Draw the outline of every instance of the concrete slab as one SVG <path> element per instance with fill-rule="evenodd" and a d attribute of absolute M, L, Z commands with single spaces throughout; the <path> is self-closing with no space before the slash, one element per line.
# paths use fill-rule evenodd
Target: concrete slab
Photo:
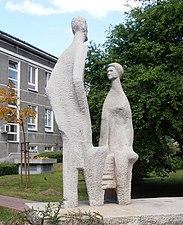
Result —
<path fill-rule="evenodd" d="M 103 216 L 105 222 L 114 225 L 156 225 L 183 225 L 183 197 L 174 197 L 168 198 L 154 198 L 136 199 L 132 199 L 131 204 L 123 206 L 113 203 L 105 204 L 102 206 L 89 206 L 87 202 L 81 202 L 77 208 L 61 209 L 60 212 L 61 215 L 65 214 L 70 211 L 71 212 L 77 212 L 79 209 L 83 212 L 97 212 Z M 26 203 L 27 206 L 31 208 L 43 210 L 46 207 L 47 203 L 43 203 L 37 202 L 39 203 Z M 55 202 L 50 204 L 56 204 Z"/>

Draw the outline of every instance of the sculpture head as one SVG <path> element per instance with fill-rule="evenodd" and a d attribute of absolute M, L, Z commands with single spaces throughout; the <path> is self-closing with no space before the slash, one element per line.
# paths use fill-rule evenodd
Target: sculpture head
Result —
<path fill-rule="evenodd" d="M 112 63 L 108 65 L 107 74 L 109 80 L 113 80 L 117 78 L 119 78 L 123 75 L 124 71 L 122 66 L 118 63 Z"/>
<path fill-rule="evenodd" d="M 77 16 L 73 18 L 71 22 L 72 31 L 74 35 L 78 32 L 82 32 L 85 36 L 85 41 L 89 40 L 88 39 L 87 37 L 88 29 L 86 20 L 82 17 L 81 16 Z"/>

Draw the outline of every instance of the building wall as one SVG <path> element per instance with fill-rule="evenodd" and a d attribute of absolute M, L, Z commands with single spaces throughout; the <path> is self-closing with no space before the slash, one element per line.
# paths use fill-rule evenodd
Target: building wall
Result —
<path fill-rule="evenodd" d="M 54 151 L 62 149 L 62 140 L 57 126 L 53 118 L 53 131 L 45 131 L 45 109 L 52 110 L 45 92 L 46 72 L 50 74 L 56 62 L 56 58 L 30 45 L 18 40 L 8 36 L 8 35 L 1 36 L 0 32 L 0 88 L 6 88 L 8 81 L 8 72 L 9 60 L 17 62 L 19 70 L 18 75 L 18 94 L 20 98 L 20 103 L 26 106 L 31 105 L 35 106 L 37 109 L 37 129 L 34 131 L 29 130 L 26 122 L 26 133 L 28 141 L 32 147 L 37 146 L 39 152 L 45 151 L 45 146 L 48 149 L 52 148 Z M 23 139 L 23 134 L 20 126 L 18 129 L 18 135 L 19 137 L 17 142 L 8 141 L 8 133 L 0 133 L 0 159 L 6 157 L 11 153 L 20 152 L 20 143 Z M 38 69 L 38 90 L 36 91 L 30 90 L 28 84 L 28 73 L 30 65 Z M 7 122 L 4 121 L 0 121 L 0 128 Z"/>

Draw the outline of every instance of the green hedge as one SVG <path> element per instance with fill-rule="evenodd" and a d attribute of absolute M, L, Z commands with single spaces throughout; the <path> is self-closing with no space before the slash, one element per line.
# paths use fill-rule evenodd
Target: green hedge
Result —
<path fill-rule="evenodd" d="M 182 157 L 181 157 L 177 155 L 176 155 L 172 157 L 171 160 L 171 164 L 174 170 L 183 169 L 183 161 Z"/>
<path fill-rule="evenodd" d="M 18 165 L 17 164 L 3 163 L 1 164 L 0 165 L 0 176 L 7 175 L 18 174 Z"/>
<path fill-rule="evenodd" d="M 44 152 L 42 153 L 41 153 L 37 156 L 41 156 L 51 158 L 57 159 L 57 163 L 59 163 L 63 161 L 62 158 L 63 160 L 63 154 L 60 152 Z"/>

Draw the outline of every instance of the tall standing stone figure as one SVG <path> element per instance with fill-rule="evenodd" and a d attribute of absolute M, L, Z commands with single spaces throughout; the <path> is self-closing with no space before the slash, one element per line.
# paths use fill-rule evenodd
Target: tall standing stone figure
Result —
<path fill-rule="evenodd" d="M 138 156 L 133 150 L 133 133 L 132 116 L 129 102 L 123 90 L 121 85 L 120 78 L 123 73 L 123 69 L 121 65 L 117 63 L 112 63 L 108 65 L 107 74 L 108 78 L 111 82 L 111 88 L 104 102 L 102 111 L 101 130 L 99 146 L 108 146 L 108 151 L 105 163 L 105 166 L 102 183 L 102 186 L 105 191 L 105 196 L 106 200 L 113 201 L 115 197 L 115 191 L 117 194 L 117 199 L 119 204 L 129 204 L 131 199 L 131 182 L 132 170 L 133 164 L 138 160 Z"/>
<path fill-rule="evenodd" d="M 81 17 L 74 17 L 71 23 L 74 36 L 72 43 L 60 56 L 53 70 L 47 86 L 47 95 L 50 101 L 63 141 L 63 195 L 65 207 L 73 207 L 78 206 L 78 171 L 82 169 L 84 173 L 90 205 L 103 205 L 104 201 L 104 193 L 106 193 L 106 198 L 111 198 L 113 191 L 117 192 L 118 204 L 128 204 L 130 201 L 132 167 L 138 157 L 132 148 L 133 142 L 133 130 L 130 106 L 121 86 L 120 77 L 124 71 L 120 64 L 114 63 L 110 64 L 108 70 L 108 77 L 112 84 L 111 89 L 104 103 L 102 115 L 101 132 L 99 147 L 92 146 L 92 135 L 90 115 L 83 80 L 84 76 L 85 60 L 87 56 L 87 49 L 85 42 L 87 39 L 87 25 L 85 19 Z"/>
<path fill-rule="evenodd" d="M 102 146 L 100 151 L 92 146 L 92 136 L 90 116 L 88 106 L 83 80 L 85 64 L 85 60 L 87 56 L 87 48 L 84 42 L 87 40 L 87 25 L 85 19 L 81 17 L 74 17 L 71 23 L 72 29 L 74 36 L 72 43 L 60 56 L 53 70 L 47 86 L 47 94 L 54 112 L 55 118 L 62 136 L 63 142 L 63 195 L 65 207 L 74 207 L 78 205 L 78 170 L 83 168 L 89 197 L 90 205 L 103 205 L 103 192 L 101 183 L 104 166 L 104 161 L 106 153 Z M 95 163 L 100 164 L 97 167 Z M 97 158 L 96 161 L 92 159 Z"/>

